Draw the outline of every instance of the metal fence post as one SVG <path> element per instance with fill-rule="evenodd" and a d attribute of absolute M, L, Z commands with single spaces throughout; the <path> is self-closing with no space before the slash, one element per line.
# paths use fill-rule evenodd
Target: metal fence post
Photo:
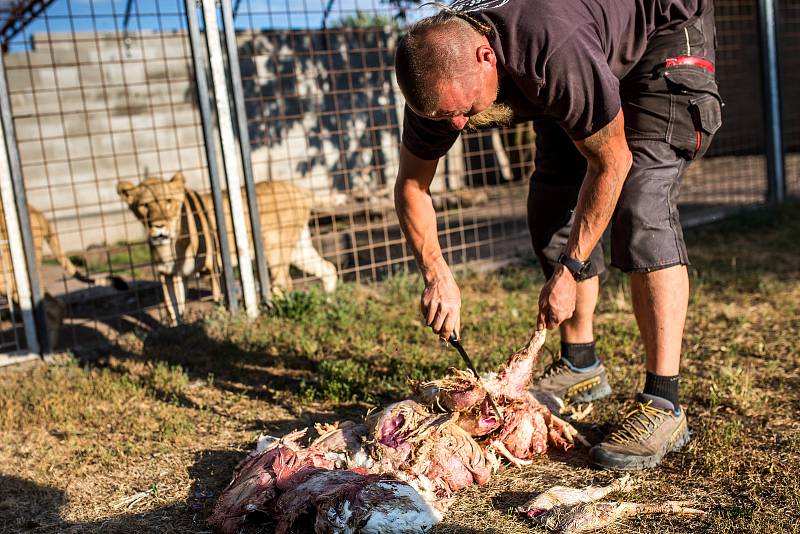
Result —
<path fill-rule="evenodd" d="M 236 166 L 235 145 L 224 61 L 222 53 L 215 0 L 202 0 L 206 40 L 212 77 L 224 167 L 226 178 L 231 217 L 239 260 L 239 270 L 246 313 L 252 319 L 258 315 L 258 310 L 247 229 L 245 221 L 240 182 Z"/>
<path fill-rule="evenodd" d="M 227 50 L 228 64 L 230 72 L 234 106 L 238 129 L 243 173 L 245 183 L 253 243 L 256 260 L 262 303 L 269 304 L 271 299 L 270 280 L 265 257 L 257 197 L 252 167 L 250 144 L 243 90 L 232 10 L 230 0 L 221 0 L 222 20 Z"/>
<path fill-rule="evenodd" d="M 218 170 L 213 122 L 210 106 L 205 64 L 196 16 L 197 10 L 196 0 L 185 0 L 185 5 L 195 76 L 198 104 L 200 110 L 206 155 L 209 172 L 216 223 L 220 246 L 221 263 L 223 270 L 223 278 L 228 306 L 231 312 L 237 311 L 238 305 L 235 289 L 235 282 L 231 261 L 231 252 L 228 240 L 223 199 L 220 184 L 220 178 Z"/>
<path fill-rule="evenodd" d="M 767 198 L 768 203 L 780 203 L 784 201 L 786 194 L 785 165 L 782 135 L 781 112 L 780 83 L 779 75 L 777 29 L 777 12 L 776 5 L 778 0 L 759 0 L 760 44 L 762 63 L 762 89 L 766 114 L 765 126 L 766 130 L 768 185 Z"/>
<path fill-rule="evenodd" d="M 0 112 L 2 116 L 0 127 L 0 192 L 4 221 L 8 242 L 18 302 L 20 308 L 28 350 L 33 353 L 47 353 L 50 349 L 46 329 L 41 291 L 32 240 L 32 236 L 25 192 L 22 186 L 21 169 L 12 120 L 3 58 L 0 56 Z"/>

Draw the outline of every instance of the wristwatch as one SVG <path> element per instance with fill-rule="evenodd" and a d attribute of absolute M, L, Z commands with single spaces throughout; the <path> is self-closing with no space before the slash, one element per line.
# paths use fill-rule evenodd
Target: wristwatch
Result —
<path fill-rule="evenodd" d="M 588 272 L 591 266 L 591 261 L 587 259 L 586 261 L 580 261 L 569 256 L 562 252 L 557 259 L 556 262 L 564 266 L 572 275 L 576 281 L 580 282 L 589 278 Z"/>

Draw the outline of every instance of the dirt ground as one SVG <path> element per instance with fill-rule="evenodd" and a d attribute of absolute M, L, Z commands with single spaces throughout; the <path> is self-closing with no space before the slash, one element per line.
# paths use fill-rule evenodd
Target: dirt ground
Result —
<path fill-rule="evenodd" d="M 68 356 L 48 366 L 39 363 L 0 370 L 0 532 L 207 532 L 206 517 L 239 460 L 251 449 L 260 431 L 277 435 L 322 421 L 361 417 L 369 408 L 404 396 L 407 378 L 434 377 L 460 360 L 420 325 L 417 315 L 420 280 L 413 276 L 397 276 L 377 286 L 345 285 L 330 299 L 317 293 L 292 294 L 253 325 L 215 310 L 178 329 L 126 333 L 114 349 L 100 354 Z M 639 487 L 628 497 L 635 501 L 696 500 L 710 513 L 703 519 L 643 518 L 621 522 L 608 532 L 800 532 L 800 378 L 797 334 L 800 320 L 800 204 L 790 204 L 777 209 L 752 212 L 722 223 L 686 231 L 691 257 L 692 300 L 685 338 L 681 393 L 694 438 L 681 452 L 669 455 L 659 468 L 635 475 Z M 588 467 L 585 448 L 565 453 L 550 453 L 523 469 L 506 469 L 487 485 L 462 491 L 437 532 L 482 534 L 539 532 L 514 512 L 514 507 L 550 485 L 604 483 L 613 475 Z M 481 370 L 493 368 L 528 338 L 542 277 L 532 261 L 491 275 L 462 275 L 464 342 Z M 643 347 L 639 341 L 625 278 L 614 272 L 604 286 L 597 317 L 598 348 L 610 371 L 614 395 L 599 404 L 581 428 L 591 441 L 598 441 L 624 412 L 626 403 L 643 384 Z M 552 335 L 539 362 L 540 371 L 558 349 L 558 335 Z M 246 532 L 271 532 L 269 524 L 247 527 Z"/>

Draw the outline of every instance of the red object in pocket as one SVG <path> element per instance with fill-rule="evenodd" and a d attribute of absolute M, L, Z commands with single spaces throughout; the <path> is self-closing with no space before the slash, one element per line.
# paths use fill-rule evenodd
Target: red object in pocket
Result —
<path fill-rule="evenodd" d="M 664 66 L 669 67 L 677 65 L 693 65 L 704 69 L 712 73 L 715 73 L 715 65 L 710 60 L 695 56 L 679 56 L 675 57 L 667 58 Z"/>

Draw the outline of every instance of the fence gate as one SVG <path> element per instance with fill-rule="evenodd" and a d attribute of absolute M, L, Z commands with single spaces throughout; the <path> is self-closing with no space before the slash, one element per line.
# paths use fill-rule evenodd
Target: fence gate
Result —
<path fill-rule="evenodd" d="M 169 321 L 145 227 L 119 192 L 149 177 L 167 182 L 178 176 L 189 189 L 202 195 L 212 191 L 191 45 L 187 28 L 187 14 L 184 1 L 56 0 L 45 2 L 5 2 L 0 37 L 22 179 L 30 208 L 42 214 L 66 257 L 83 277 L 105 282 L 112 276 L 128 285 L 123 291 L 104 283 L 88 284 L 67 273 L 49 242 L 44 244 L 45 260 L 31 263 L 41 282 L 43 303 L 51 299 L 64 307 L 56 348 L 67 348 L 111 340 L 120 333 L 154 328 Z M 213 299 L 208 276 L 187 278 L 187 299 L 202 306 Z M 207 211 L 206 219 L 213 220 L 213 201 L 202 199 L 197 212 L 181 212 L 177 238 L 182 228 L 197 228 L 198 211 Z M 235 299 L 239 292 L 233 277 L 224 286 Z M 4 341 L 17 330 L 11 329 L 0 338 Z"/>

